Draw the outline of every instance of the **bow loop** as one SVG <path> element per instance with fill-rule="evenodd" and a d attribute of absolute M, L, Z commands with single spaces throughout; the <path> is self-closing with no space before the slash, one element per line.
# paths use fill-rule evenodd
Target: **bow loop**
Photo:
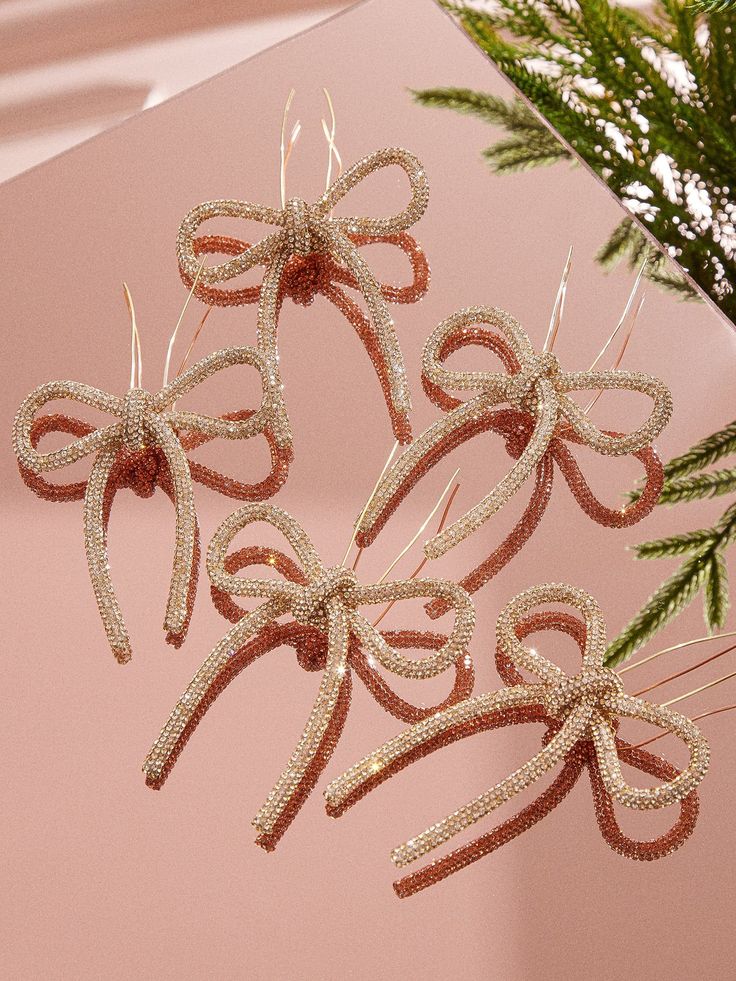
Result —
<path fill-rule="evenodd" d="M 315 206 L 320 215 L 328 216 L 339 201 L 345 197 L 351 189 L 364 180 L 371 173 L 393 165 L 399 166 L 408 176 L 410 187 L 410 201 L 402 211 L 393 216 L 381 217 L 347 217 L 333 216 L 328 220 L 343 232 L 382 236 L 407 229 L 422 217 L 427 207 L 429 194 L 429 185 L 421 163 L 415 155 L 401 148 L 386 148 L 371 153 L 354 164 L 336 179 Z"/>
<path fill-rule="evenodd" d="M 124 404 L 123 399 L 82 383 L 60 380 L 44 384 L 35 389 L 21 404 L 14 420 L 13 439 L 15 453 L 22 466 L 35 473 L 41 473 L 60 469 L 96 452 L 113 438 L 122 432 L 122 424 L 118 422 L 99 429 L 95 429 L 75 439 L 64 447 L 47 453 L 39 453 L 32 438 L 32 428 L 38 412 L 49 402 L 65 399 L 69 399 L 121 418 Z"/>
<path fill-rule="evenodd" d="M 661 380 L 645 373 L 617 370 L 561 372 L 555 383 L 560 416 L 564 417 L 583 442 L 599 453 L 605 455 L 618 456 L 636 452 L 651 444 L 662 431 L 671 417 L 673 406 L 671 394 L 668 388 Z M 575 391 L 607 391 L 620 390 L 637 392 L 650 398 L 653 405 L 649 415 L 641 426 L 629 433 L 612 434 L 602 430 L 592 422 L 585 410 L 564 393 Z"/>

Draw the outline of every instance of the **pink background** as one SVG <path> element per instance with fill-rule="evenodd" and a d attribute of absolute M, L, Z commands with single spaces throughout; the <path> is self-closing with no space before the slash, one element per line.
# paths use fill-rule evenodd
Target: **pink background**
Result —
<path fill-rule="evenodd" d="M 675 856 L 650 865 L 628 862 L 607 849 L 595 826 L 587 781 L 534 831 L 439 886 L 402 903 L 393 896 L 388 850 L 501 778 L 539 745 L 539 730 L 489 734 L 451 747 L 395 778 L 337 822 L 327 818 L 317 791 L 273 855 L 253 847 L 250 822 L 296 743 L 316 690 L 317 678 L 301 674 L 290 651 L 270 655 L 241 675 L 207 715 L 161 794 L 146 789 L 139 765 L 177 697 L 226 627 L 211 606 L 203 579 L 188 642 L 179 653 L 165 647 L 161 628 L 174 532 L 171 509 L 161 494 L 147 501 L 121 495 L 112 516 L 112 571 L 135 646 L 133 662 L 120 668 L 107 650 L 85 570 L 80 503 L 53 505 L 35 499 L 20 483 L 6 438 L 2 451 L 6 557 L 4 712 L 4 976 L 11 978 L 419 978 L 518 979 L 723 977 L 732 969 L 727 923 L 734 903 L 732 715 L 705 720 L 715 759 L 702 792 L 702 816 L 694 838 Z M 478 121 L 414 106 L 406 89 L 454 83 L 510 95 L 507 84 L 430 0 L 374 0 L 248 62 L 1 187 L 5 387 L 2 394 L 6 433 L 20 400 L 40 382 L 66 376 L 122 393 L 128 379 L 128 330 L 120 281 L 131 284 L 143 336 L 145 386 L 157 388 L 168 338 L 184 297 L 172 249 L 179 220 L 195 202 L 228 196 L 278 204 L 277 147 L 281 108 L 290 85 L 298 90 L 293 114 L 305 127 L 288 175 L 290 193 L 317 197 L 324 174 L 320 87 L 330 88 L 338 111 L 338 145 L 347 164 L 380 146 L 405 145 L 422 159 L 432 184 L 430 209 L 415 230 L 432 263 L 433 287 L 424 302 L 394 312 L 416 397 L 415 433 L 437 416 L 417 381 L 422 340 L 439 320 L 461 306 L 486 302 L 509 309 L 541 345 L 567 249 L 573 243 L 576 257 L 558 349 L 563 365 L 587 368 L 616 321 L 633 282 L 627 271 L 604 276 L 591 257 L 622 214 L 614 199 L 584 171 L 567 167 L 495 179 L 479 155 L 493 134 Z M 319 300 L 309 309 L 286 307 L 280 332 L 281 359 L 297 453 L 290 480 L 276 500 L 302 522 L 328 564 L 340 561 L 350 529 L 392 443 L 379 389 L 361 346 L 333 309 Z M 480 691 L 498 684 L 491 656 L 496 615 L 517 590 L 550 578 L 589 588 L 605 610 L 613 637 L 672 566 L 634 562 L 625 545 L 711 522 L 723 501 L 659 511 L 641 526 L 625 532 L 603 530 L 582 514 L 559 478 L 550 511 L 529 548 L 477 597 L 478 626 L 473 645 Z M 705 305 L 682 305 L 651 286 L 624 365 L 656 372 L 671 385 L 677 410 L 659 445 L 666 458 L 730 420 L 735 337 Z M 360 566 L 366 579 L 377 577 L 413 533 L 455 465 L 463 467 L 455 516 L 481 496 L 508 463 L 500 445 L 487 437 L 445 461 L 398 512 Z M 353 709 L 326 776 L 331 778 L 399 729 L 356 684 Z M 498 540 L 519 511 L 513 507 L 428 571 L 459 577 Z M 352 191 L 342 213 L 386 214 L 404 201 L 405 183 L 392 173 Z M 214 310 L 198 353 L 254 339 L 254 310 Z M 586 455 L 586 473 L 606 501 L 617 501 L 638 474 L 633 463 Z M 253 403 L 234 373 L 188 398 L 188 405 L 222 411 Z M 599 425 L 636 425 L 640 404 L 608 396 L 593 409 Z M 264 464 L 262 446 L 199 454 L 249 476 Z M 196 499 L 205 543 L 234 504 L 200 488 Z M 699 600 L 644 653 L 703 632 Z M 370 252 L 381 278 L 403 281 L 407 270 L 387 249 Z M 671 671 L 684 658 L 628 675 L 634 689 Z M 623 825 L 643 837 L 664 827 L 658 816 L 637 815 Z M 725 687 L 689 702 L 693 712 L 734 700 Z M 421 624 L 417 608 L 392 614 L 391 626 Z M 668 698 L 716 675 L 715 671 L 661 690 Z M 444 680 L 426 684 L 427 701 L 442 690 Z M 657 745 L 678 761 L 678 747 L 664 740 Z M 395 572 L 409 575 L 419 548 Z M 184 337 L 198 320 L 190 310 Z"/>

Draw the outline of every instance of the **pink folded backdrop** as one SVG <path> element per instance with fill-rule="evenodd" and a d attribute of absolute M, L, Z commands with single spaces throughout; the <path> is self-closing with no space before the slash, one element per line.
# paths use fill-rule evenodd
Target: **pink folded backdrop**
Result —
<path fill-rule="evenodd" d="M 279 117 L 290 86 L 298 90 L 292 114 L 304 127 L 288 173 L 289 193 L 315 199 L 323 186 L 326 150 L 319 122 L 325 85 L 336 103 L 338 147 L 346 164 L 381 146 L 402 145 L 421 157 L 432 185 L 429 211 L 414 230 L 432 264 L 432 288 L 422 303 L 395 309 L 395 317 L 412 384 L 416 434 L 438 415 L 418 384 L 422 342 L 437 322 L 459 307 L 486 302 L 510 310 L 541 345 L 568 247 L 574 245 L 575 262 L 557 349 L 564 367 L 587 368 L 617 320 L 634 279 L 624 268 L 606 276 L 592 258 L 622 213 L 609 194 L 585 171 L 564 166 L 499 179 L 488 172 L 479 152 L 496 134 L 476 120 L 414 106 L 408 89 L 453 84 L 511 95 L 496 71 L 430 0 L 373 0 L 249 61 L 0 187 L 5 384 L 3 388 L 4 641 L 3 974 L 6 978 L 311 979 L 373 978 L 568 979 L 727 977 L 732 966 L 727 924 L 734 902 L 732 715 L 705 720 L 714 754 L 695 837 L 672 857 L 649 865 L 626 861 L 608 849 L 596 828 L 587 780 L 536 829 L 442 884 L 404 902 L 394 898 L 389 850 L 486 788 L 539 748 L 540 728 L 485 734 L 450 747 L 394 778 L 338 821 L 326 818 L 320 793 L 324 783 L 400 729 L 357 684 L 344 736 L 319 786 L 273 855 L 255 848 L 250 823 L 301 733 L 319 678 L 301 672 L 290 649 L 272 653 L 241 675 L 210 710 L 160 794 L 147 789 L 139 766 L 178 696 L 224 630 L 202 580 L 188 641 L 179 652 L 165 646 L 162 629 L 174 520 L 165 497 L 116 499 L 111 525 L 110 564 L 133 640 L 133 661 L 121 668 L 108 651 L 88 580 L 83 550 L 81 505 L 40 502 L 22 486 L 8 443 L 13 411 L 32 387 L 52 378 L 74 378 L 120 394 L 128 387 L 129 335 L 120 282 L 131 285 L 142 333 L 145 387 L 158 389 L 167 342 L 185 295 L 173 255 L 177 225 L 191 205 L 228 196 L 277 206 Z M 308 309 L 286 304 L 280 329 L 281 361 L 297 451 L 291 477 L 276 500 L 303 524 L 328 564 L 340 561 L 352 526 L 393 442 L 377 382 L 360 342 L 335 310 L 319 297 Z M 635 562 L 628 544 L 712 522 L 723 501 L 659 510 L 635 529 L 610 531 L 589 521 L 558 478 L 551 507 L 533 541 L 477 598 L 478 624 L 473 644 L 479 691 L 499 685 L 492 658 L 496 614 L 518 590 L 546 580 L 570 581 L 598 597 L 614 636 L 674 564 Z M 731 419 L 736 338 L 705 304 L 684 304 L 648 285 L 646 302 L 624 365 L 656 373 L 672 387 L 676 411 L 658 446 L 666 459 Z M 454 515 L 480 498 L 509 465 L 501 441 L 489 435 L 465 446 L 422 483 L 363 559 L 361 575 L 377 578 L 416 529 L 456 465 L 462 468 Z M 527 498 L 522 499 L 427 571 L 457 579 L 498 542 Z M 397 171 L 368 179 L 341 204 L 341 213 L 386 214 L 403 206 L 407 184 Z M 215 309 L 198 344 L 198 354 L 254 339 L 255 310 Z M 596 492 L 615 503 L 639 475 L 633 461 L 600 458 L 589 452 L 579 456 Z M 232 372 L 186 398 L 191 407 L 226 410 L 255 405 L 255 389 Z M 632 396 L 602 398 L 593 411 L 595 422 L 613 429 L 636 425 L 644 402 Z M 262 445 L 199 452 L 246 479 L 265 469 Z M 197 502 L 204 542 L 235 504 L 197 487 Z M 703 633 L 699 599 L 645 651 Z M 385 281 L 404 282 L 408 264 L 377 245 L 369 259 Z M 665 827 L 660 815 L 624 816 L 624 828 L 645 838 Z M 734 699 L 725 686 L 684 704 L 696 712 Z M 636 688 L 674 669 L 675 658 L 628 676 Z M 422 626 L 419 605 L 392 610 L 390 626 Z M 427 703 L 449 683 L 443 680 L 401 686 Z M 197 302 L 186 315 L 176 365 L 203 309 Z M 666 687 L 662 699 L 686 690 L 716 671 Z M 420 554 L 418 545 L 394 573 L 408 576 Z M 683 754 L 669 738 L 657 745 L 677 763 Z M 249 224 L 243 235 L 261 238 L 269 229 Z"/>

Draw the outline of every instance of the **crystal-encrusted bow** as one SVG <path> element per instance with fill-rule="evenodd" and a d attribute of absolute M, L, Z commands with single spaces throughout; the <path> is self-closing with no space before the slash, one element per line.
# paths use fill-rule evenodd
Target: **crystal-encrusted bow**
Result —
<path fill-rule="evenodd" d="M 439 580 L 409 580 L 362 586 L 352 571 L 342 566 L 325 568 L 304 530 L 289 514 L 274 505 L 254 504 L 241 507 L 220 526 L 209 546 L 207 566 L 213 587 L 225 594 L 266 599 L 257 609 L 244 614 L 213 650 L 180 699 L 144 763 L 148 783 L 157 787 L 189 734 L 192 721 L 200 716 L 220 678 L 229 672 L 231 663 L 247 642 L 272 625 L 283 614 L 291 614 L 297 623 L 318 631 L 326 640 L 326 655 L 318 695 L 301 738 L 287 766 L 253 821 L 259 843 L 269 847 L 298 798 L 304 781 L 316 758 L 335 747 L 325 748 L 349 680 L 351 640 L 356 641 L 374 663 L 402 678 L 424 679 L 436 676 L 465 659 L 475 617 L 472 603 L 461 587 Z M 456 613 L 453 629 L 440 646 L 426 657 L 414 659 L 405 656 L 359 612 L 359 606 L 390 602 L 417 597 L 440 597 L 448 601 Z M 249 579 L 230 573 L 227 550 L 238 531 L 259 520 L 279 529 L 296 553 L 301 569 L 290 579 Z"/>
<path fill-rule="evenodd" d="M 447 744 L 459 730 L 461 735 L 478 730 L 480 722 L 498 714 L 538 708 L 557 723 L 557 730 L 539 753 L 489 790 L 393 851 L 392 861 L 401 867 L 428 853 L 532 785 L 557 764 L 566 760 L 582 745 L 590 742 L 603 789 L 612 800 L 633 809 L 658 809 L 684 800 L 695 790 L 708 770 L 709 747 L 701 732 L 689 719 L 671 709 L 625 694 L 619 675 L 602 665 L 606 646 L 605 623 L 596 601 L 585 592 L 565 584 L 545 584 L 522 592 L 510 602 L 497 621 L 497 638 L 500 651 L 514 666 L 528 670 L 541 679 L 539 683 L 522 683 L 501 690 L 474 696 L 406 729 L 329 784 L 325 792 L 329 812 L 337 814 L 379 780 L 381 772 L 422 755 L 422 748 Z M 688 766 L 657 785 L 643 788 L 628 786 L 622 773 L 621 761 L 632 762 L 622 753 L 615 733 L 619 717 L 642 720 L 682 738 L 691 753 Z M 532 609 L 547 602 L 569 604 L 581 613 L 586 632 L 580 673 L 571 676 L 536 651 L 523 645 L 519 639 L 520 625 Z M 535 822 L 526 815 L 526 827 Z"/>
<path fill-rule="evenodd" d="M 262 355 L 252 346 L 221 350 L 202 359 L 156 394 L 134 387 L 121 398 L 77 381 L 53 381 L 37 387 L 22 403 L 15 418 L 13 437 L 15 453 L 27 483 L 44 497 L 43 488 L 36 488 L 28 476 L 58 470 L 91 454 L 97 454 L 88 480 L 80 485 L 66 485 L 58 489 L 68 499 L 84 495 L 84 533 L 88 567 L 106 635 L 116 658 L 122 663 L 130 660 L 132 646 L 112 584 L 108 562 L 106 529 L 110 505 L 118 483 L 113 477 L 120 465 L 134 465 L 150 450 L 162 455 L 168 472 L 163 485 L 174 504 L 176 516 L 175 552 L 164 625 L 168 642 L 180 647 L 186 634 L 196 585 L 198 536 L 191 470 L 185 451 L 208 438 L 244 439 L 262 433 L 270 435 L 275 425 L 274 395 Z M 252 365 L 259 373 L 263 394 L 262 404 L 256 411 L 216 417 L 174 408 L 176 401 L 217 372 L 234 365 Z M 68 399 L 114 415 L 118 421 L 98 429 L 68 417 L 36 417 L 37 412 L 51 401 Z M 79 435 L 62 449 L 41 453 L 36 446 L 42 432 L 57 430 Z M 239 496 L 251 488 L 223 479 L 223 492 Z M 207 468 L 200 468 L 202 480 L 211 475 Z M 48 422 L 39 430 L 37 422 Z"/>
<path fill-rule="evenodd" d="M 305 257 L 315 253 L 327 253 L 340 262 L 351 274 L 367 305 L 373 335 L 388 375 L 388 397 L 397 438 L 405 442 L 411 437 L 407 419 L 411 404 L 403 357 L 386 300 L 374 275 L 351 239 L 350 235 L 385 236 L 401 232 L 415 223 L 425 211 L 428 199 L 428 182 L 419 160 L 404 149 L 388 148 L 371 153 L 346 170 L 315 203 L 311 205 L 299 198 L 291 198 L 282 210 L 233 199 L 206 202 L 193 208 L 182 221 L 177 238 L 177 255 L 184 282 L 193 282 L 199 272 L 196 293 L 236 277 L 258 265 L 265 265 L 266 269 L 259 294 L 257 344 L 265 356 L 276 388 L 280 391 L 281 385 L 278 363 L 277 326 L 282 293 L 282 280 L 288 261 L 295 256 Z M 408 206 L 396 215 L 387 217 L 348 217 L 331 215 L 332 209 L 356 185 L 372 172 L 397 164 L 408 176 L 411 194 Z M 219 217 L 242 218 L 274 225 L 277 230 L 238 255 L 222 263 L 199 269 L 195 235 L 204 221 Z M 291 434 L 285 411 L 280 418 L 277 436 L 283 446 L 291 442 Z"/>
<path fill-rule="evenodd" d="M 374 535 L 374 529 L 390 512 L 391 502 L 415 481 L 423 466 L 467 437 L 465 431 L 502 402 L 531 417 L 534 425 L 511 470 L 479 504 L 425 544 L 427 557 L 437 558 L 467 537 L 499 510 L 519 489 L 542 459 L 563 423 L 568 437 L 604 455 L 617 456 L 636 453 L 647 447 L 666 426 L 672 411 L 671 393 L 663 382 L 647 374 L 622 370 L 563 372 L 555 355 L 548 353 L 536 354 L 526 333 L 514 318 L 497 308 L 473 307 L 458 312 L 439 325 L 426 341 L 423 356 L 423 378 L 440 388 L 479 392 L 455 407 L 418 437 L 386 474 L 358 526 L 357 542 L 365 545 Z M 648 395 L 654 403 L 649 418 L 636 430 L 626 435 L 601 431 L 566 393 L 582 390 L 597 391 L 623 389 Z M 502 355 L 507 372 L 450 370 L 443 365 L 446 344 L 458 331 L 483 323 L 499 331 L 505 344 L 496 351 Z"/>

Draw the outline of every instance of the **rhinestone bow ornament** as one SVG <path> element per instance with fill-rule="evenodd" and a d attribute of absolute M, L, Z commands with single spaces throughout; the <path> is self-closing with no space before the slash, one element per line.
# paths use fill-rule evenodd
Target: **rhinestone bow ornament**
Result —
<path fill-rule="evenodd" d="M 281 486 L 288 466 L 288 457 L 275 448 L 272 433 L 275 423 L 274 395 L 262 355 L 250 346 L 218 351 L 199 361 L 156 394 L 134 387 L 122 398 L 82 383 L 58 380 L 39 386 L 21 404 L 14 423 L 14 448 L 25 482 L 41 496 L 58 501 L 84 497 L 84 537 L 89 570 L 105 632 L 116 659 L 122 663 L 130 659 L 132 646 L 112 584 L 107 553 L 107 526 L 114 493 L 122 486 L 130 486 L 142 496 L 150 496 L 158 482 L 174 503 L 176 518 L 174 561 L 164 624 L 168 642 L 179 647 L 185 638 L 195 594 L 199 546 L 192 477 L 233 497 L 268 496 Z M 261 433 L 267 437 L 272 453 L 272 478 L 255 485 L 239 484 L 187 459 L 186 451 L 212 438 L 245 439 Z M 259 409 L 217 417 L 175 408 L 175 402 L 220 370 L 237 365 L 253 366 L 259 373 L 263 395 Z M 67 416 L 35 416 L 49 402 L 67 399 L 116 416 L 118 421 L 99 429 Z M 92 453 L 96 455 L 88 481 L 70 485 L 48 485 L 39 475 L 65 467 Z M 56 430 L 79 437 L 60 449 L 43 454 L 36 448 L 41 437 Z"/>
<path fill-rule="evenodd" d="M 672 402 L 668 388 L 659 380 L 644 373 L 620 370 L 563 372 L 555 355 L 548 352 L 537 354 L 519 323 L 500 309 L 475 307 L 458 312 L 439 325 L 426 341 L 423 356 L 423 380 L 430 397 L 449 411 L 414 441 L 386 474 L 359 523 L 356 540 L 363 548 L 370 544 L 411 487 L 448 452 L 480 431 L 493 430 L 504 436 L 510 455 L 516 459 L 509 473 L 476 506 L 424 545 L 428 558 L 437 558 L 466 538 L 510 500 L 536 468 L 537 476 L 533 499 L 514 531 L 491 557 L 461 582 L 470 593 L 476 590 L 509 561 L 536 528 L 551 493 L 552 463 L 557 461 L 582 508 L 601 524 L 622 527 L 633 523 L 652 510 L 661 490 L 662 468 L 650 445 L 671 418 Z M 596 501 L 563 441 L 582 444 L 607 457 L 633 454 L 644 464 L 648 479 L 644 493 L 636 504 L 616 513 Z M 649 395 L 654 405 L 648 418 L 636 431 L 626 434 L 601 431 L 568 393 L 581 390 L 623 389 Z M 450 370 L 442 363 L 451 352 L 470 344 L 485 346 L 499 355 L 506 372 Z M 479 393 L 465 402 L 447 395 L 446 388 Z M 499 335 L 478 328 L 483 323 L 498 331 Z M 508 403 L 510 409 L 496 410 L 500 403 Z M 437 604 L 431 612 L 437 616 L 442 610 Z"/>
<path fill-rule="evenodd" d="M 360 648 L 371 662 L 402 678 L 423 679 L 434 677 L 455 665 L 458 676 L 455 692 L 444 704 L 456 700 L 473 683 L 465 658 L 475 619 L 471 600 L 459 586 L 439 580 L 406 580 L 373 585 L 360 585 L 353 571 L 341 566 L 326 569 L 303 529 L 289 514 L 273 505 L 257 504 L 243 506 L 224 522 L 214 536 L 208 552 L 207 569 L 214 588 L 220 596 L 259 597 L 266 601 L 240 618 L 210 654 L 179 701 L 143 765 L 148 784 L 159 788 L 218 686 L 232 675 L 232 665 L 249 643 L 271 630 L 280 615 L 290 614 L 298 624 L 323 642 L 322 652 L 313 646 L 312 654 L 323 675 L 317 697 L 297 747 L 271 793 L 253 821 L 260 845 L 272 849 L 313 783 L 315 768 L 326 764 L 338 737 L 350 690 L 350 666 L 354 667 L 380 702 L 395 714 L 425 717 L 442 707 L 418 710 L 400 700 L 392 705 L 380 693 L 386 687 L 374 671 L 369 679 L 354 658 Z M 398 644 L 392 644 L 359 611 L 359 606 L 391 602 L 418 597 L 438 597 L 446 600 L 455 611 L 455 623 L 449 635 L 439 640 L 404 631 Z M 237 532 L 259 520 L 268 523 L 282 533 L 295 552 L 299 566 L 274 551 L 266 561 L 287 575 L 287 579 L 247 579 L 227 570 L 263 559 L 263 550 L 245 557 L 227 556 L 227 549 Z M 398 646 L 437 648 L 425 657 L 413 659 L 404 655 Z"/>
<path fill-rule="evenodd" d="M 414 725 L 383 745 L 330 784 L 325 792 L 329 812 L 336 816 L 396 770 L 439 747 L 474 732 L 516 722 L 552 721 L 549 737 L 541 751 L 507 777 L 469 803 L 393 851 L 393 863 L 403 867 L 438 847 L 535 783 L 556 765 L 563 762 L 563 773 L 536 803 L 489 835 L 397 884 L 399 895 L 407 895 L 446 876 L 531 827 L 566 795 L 584 766 L 589 765 L 602 830 L 613 847 L 627 855 L 627 849 L 613 818 L 611 801 L 639 810 L 657 809 L 688 800 L 704 777 L 709 763 L 709 746 L 698 728 L 686 717 L 668 708 L 625 694 L 619 675 L 604 666 L 606 643 L 605 623 L 596 601 L 584 591 L 562 584 L 546 584 L 524 591 L 510 602 L 497 621 L 498 650 L 512 667 L 530 671 L 540 679 L 540 683 L 518 683 L 509 688 L 472 697 Z M 571 605 L 582 614 L 582 668 L 572 677 L 519 639 L 531 631 L 523 619 L 536 607 L 549 602 Z M 688 747 L 691 761 L 681 771 L 620 741 L 615 733 L 621 716 L 644 721 L 678 736 Z M 691 829 L 697 811 L 690 799 L 684 820 L 686 833 L 667 837 L 666 847 L 646 851 L 646 846 L 629 851 L 634 858 L 655 858 L 680 845 Z M 621 770 L 622 761 L 665 780 L 654 786 L 642 788 L 627 785 Z M 576 635 L 566 624 L 556 627 Z M 545 624 L 532 622 L 537 629 Z"/>
<path fill-rule="evenodd" d="M 212 293 L 212 286 L 236 278 L 259 264 L 266 267 L 259 293 L 257 329 L 257 346 L 266 359 L 276 390 L 281 390 L 277 341 L 277 327 L 280 308 L 284 296 L 283 285 L 288 263 L 295 257 L 304 259 L 315 254 L 327 254 L 343 266 L 366 301 L 370 331 L 366 345 L 381 378 L 385 374 L 386 396 L 397 439 L 407 443 L 412 436 L 407 418 L 411 403 L 403 358 L 384 292 L 357 247 L 356 236 L 384 237 L 398 234 L 415 223 L 425 211 L 428 199 L 428 183 L 420 162 L 409 151 L 391 147 L 368 155 L 343 173 L 313 205 L 293 197 L 282 210 L 234 199 L 205 202 L 190 211 L 182 221 L 177 238 L 177 253 L 180 271 L 185 282 L 192 284 L 199 275 L 194 292 L 209 302 L 248 302 L 247 297 L 229 299 L 222 292 Z M 369 174 L 396 164 L 406 172 L 410 184 L 411 196 L 408 206 L 396 215 L 382 218 L 332 216 L 332 208 Z M 223 217 L 249 219 L 277 226 L 277 230 L 227 261 L 200 269 L 199 254 L 209 248 L 197 244 L 196 232 L 206 220 Z M 291 445 L 291 430 L 281 401 L 282 410 L 276 435 L 281 445 Z"/>

